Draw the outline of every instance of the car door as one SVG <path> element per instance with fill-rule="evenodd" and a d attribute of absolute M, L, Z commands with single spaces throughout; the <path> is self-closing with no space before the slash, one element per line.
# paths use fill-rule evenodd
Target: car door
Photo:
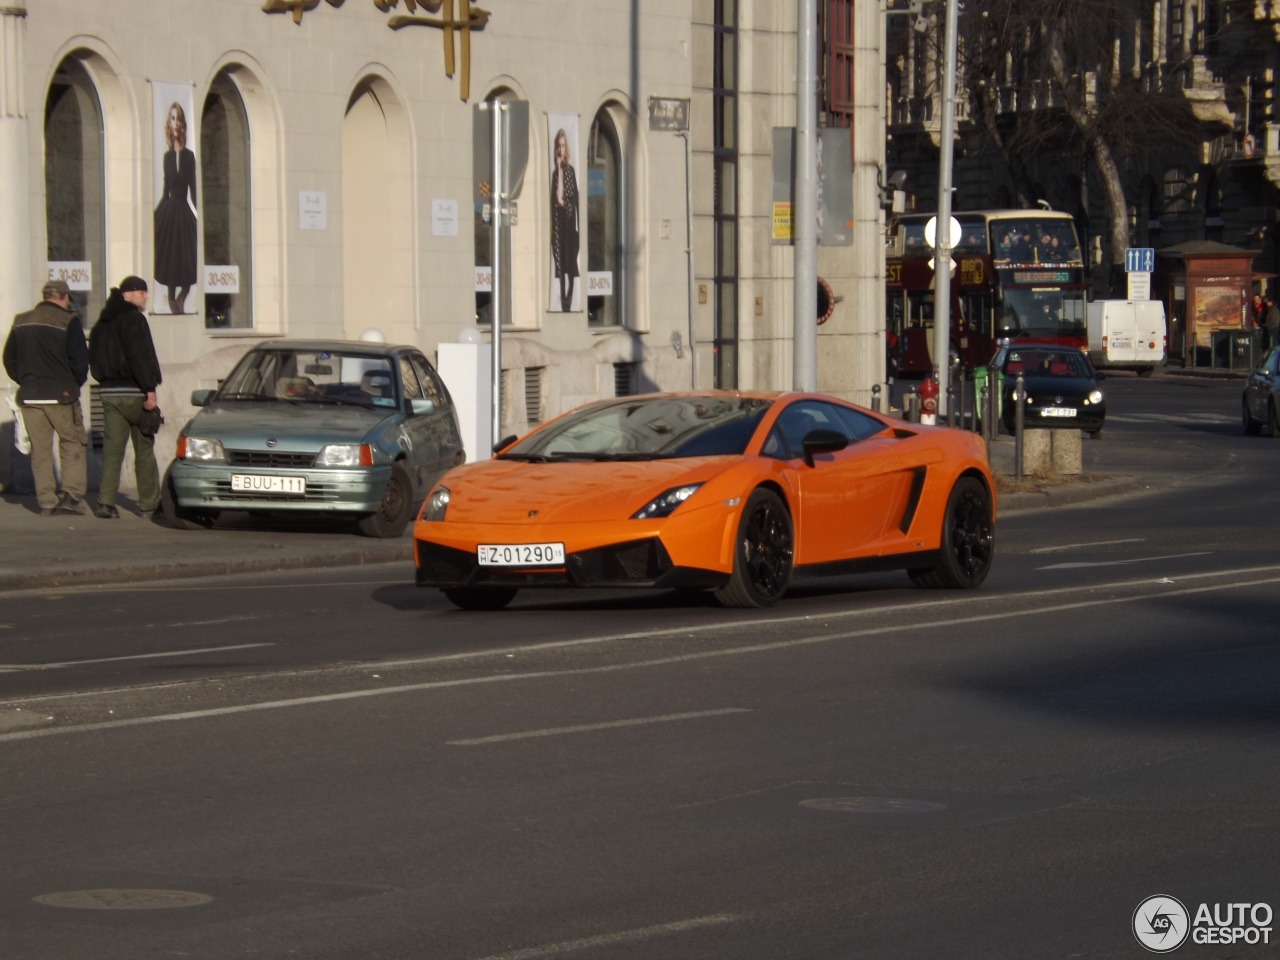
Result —
<path fill-rule="evenodd" d="M 844 408 L 822 400 L 803 399 L 792 402 L 780 413 L 762 453 L 786 460 L 793 471 L 794 484 L 800 493 L 795 520 L 797 540 L 796 563 L 800 565 L 831 562 L 873 553 L 893 510 L 900 508 L 908 480 L 889 447 L 866 437 L 883 427 L 867 416 L 863 425 Z M 804 462 L 803 438 L 816 428 L 840 433 L 849 443 L 843 450 L 816 454 L 812 468 Z"/>
<path fill-rule="evenodd" d="M 400 355 L 399 364 L 406 405 L 405 429 L 413 448 L 410 456 L 412 467 L 411 473 L 417 499 L 424 498 L 441 475 L 457 462 L 462 443 L 453 405 L 446 388 L 424 355 L 414 352 Z M 414 413 L 411 402 L 414 398 L 432 401 L 433 409 L 427 413 Z"/>
<path fill-rule="evenodd" d="M 1280 348 L 1272 348 L 1251 372 L 1245 391 L 1245 400 L 1251 416 L 1256 420 L 1266 422 L 1269 415 L 1269 405 L 1272 396 L 1277 387 L 1277 373 L 1280 366 Z"/>

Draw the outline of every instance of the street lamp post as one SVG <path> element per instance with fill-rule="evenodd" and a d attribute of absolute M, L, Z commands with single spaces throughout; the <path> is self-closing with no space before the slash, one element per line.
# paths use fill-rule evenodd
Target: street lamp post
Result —
<path fill-rule="evenodd" d="M 940 148 L 936 244 L 934 266 L 935 292 L 933 356 L 939 390 L 940 413 L 945 415 L 950 374 L 951 281 L 950 277 L 952 245 L 950 226 L 952 207 L 952 170 L 955 122 L 954 111 L 958 17 L 957 0 L 942 0 L 945 4 L 945 29 L 941 113 Z"/>

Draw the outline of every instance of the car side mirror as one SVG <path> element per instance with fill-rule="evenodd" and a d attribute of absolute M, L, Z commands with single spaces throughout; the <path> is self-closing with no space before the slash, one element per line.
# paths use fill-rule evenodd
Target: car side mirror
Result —
<path fill-rule="evenodd" d="M 202 407 L 208 405 L 217 390 L 204 388 L 195 390 L 191 393 L 191 405 L 198 407 Z"/>
<path fill-rule="evenodd" d="M 843 434 L 833 430 L 819 428 L 813 430 L 806 434 L 802 442 L 805 463 L 810 467 L 814 466 L 814 454 L 834 452 L 845 449 L 849 443 L 848 438 Z"/>
<path fill-rule="evenodd" d="M 424 398 L 412 398 L 410 401 L 410 412 L 414 415 L 427 415 L 435 412 L 436 408 L 434 401 Z"/>

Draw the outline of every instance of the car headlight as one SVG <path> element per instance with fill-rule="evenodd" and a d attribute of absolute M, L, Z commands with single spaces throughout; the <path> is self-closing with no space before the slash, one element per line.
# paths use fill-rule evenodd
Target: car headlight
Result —
<path fill-rule="evenodd" d="M 315 460 L 315 465 L 322 467 L 344 467 L 371 466 L 373 462 L 371 448 L 368 444 L 358 444 L 345 443 L 341 444 L 329 444 L 321 448 Z"/>
<path fill-rule="evenodd" d="M 446 488 L 441 486 L 435 488 L 425 502 L 421 516 L 424 521 L 444 521 L 450 498 L 450 491 Z"/>
<path fill-rule="evenodd" d="M 703 484 L 695 483 L 672 488 L 660 494 L 631 516 L 631 519 L 647 519 L 665 517 L 669 515 L 695 492 Z"/>
<path fill-rule="evenodd" d="M 1093 389 L 1088 395 L 1087 402 L 1090 404 L 1096 405 L 1101 403 L 1103 399 L 1103 395 L 1101 391 L 1097 389 Z"/>
<path fill-rule="evenodd" d="M 220 440 L 187 436 L 179 438 L 178 458 L 195 461 L 225 461 L 225 452 Z"/>

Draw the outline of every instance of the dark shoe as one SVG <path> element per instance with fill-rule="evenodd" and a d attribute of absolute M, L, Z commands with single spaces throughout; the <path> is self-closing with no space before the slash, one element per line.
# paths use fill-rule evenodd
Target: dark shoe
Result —
<path fill-rule="evenodd" d="M 94 509 L 94 515 L 98 518 L 106 519 L 119 518 L 119 513 L 117 507 L 113 505 L 107 505 L 99 503 Z"/>
<path fill-rule="evenodd" d="M 87 506 L 82 499 L 73 496 L 64 492 L 61 496 L 59 502 L 52 512 L 57 514 L 70 515 L 82 515 L 87 514 L 88 510 Z"/>

